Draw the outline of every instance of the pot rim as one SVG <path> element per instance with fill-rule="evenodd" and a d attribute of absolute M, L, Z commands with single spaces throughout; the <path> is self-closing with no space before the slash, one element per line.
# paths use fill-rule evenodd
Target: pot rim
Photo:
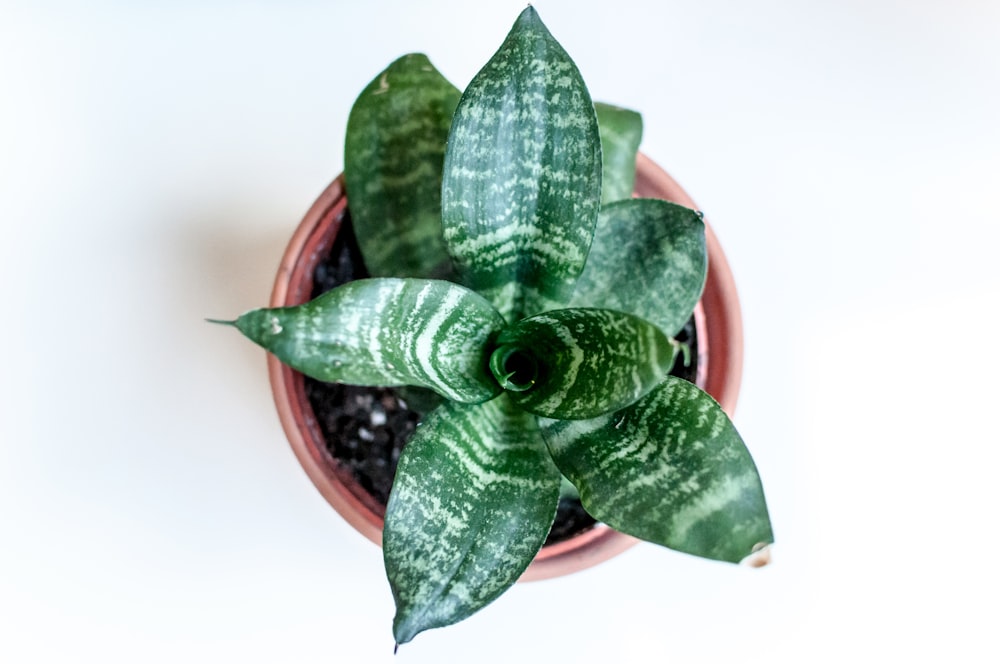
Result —
<path fill-rule="evenodd" d="M 360 488 L 351 475 L 327 450 L 324 439 L 305 393 L 304 377 L 267 353 L 268 371 L 279 419 L 295 455 L 318 491 L 347 522 L 368 539 L 381 547 L 384 519 L 375 500 Z M 709 260 L 705 289 L 694 313 L 699 345 L 698 385 L 714 397 L 731 417 L 735 409 L 742 372 L 742 319 L 733 277 L 716 235 L 706 221 L 706 244 Z M 310 299 L 315 267 L 328 250 L 340 229 L 347 202 L 342 173 L 323 191 L 304 216 L 288 244 L 277 272 L 270 300 L 271 307 L 302 303 Z M 582 570 L 614 557 L 639 541 L 599 523 L 589 530 L 557 543 L 543 547 L 522 576 L 521 581 L 542 580 Z M 661 168 L 642 153 L 638 154 L 635 188 L 636 196 L 659 198 L 697 209 L 691 197 Z"/>

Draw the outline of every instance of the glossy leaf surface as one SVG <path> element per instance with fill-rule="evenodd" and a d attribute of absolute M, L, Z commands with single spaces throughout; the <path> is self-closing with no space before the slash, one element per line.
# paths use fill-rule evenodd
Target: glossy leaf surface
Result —
<path fill-rule="evenodd" d="M 634 188 L 636 168 L 636 157 L 641 140 L 643 127 L 641 115 L 634 111 L 599 102 L 595 106 L 598 120 L 602 150 L 602 206 L 615 201 L 631 198 Z"/>
<path fill-rule="evenodd" d="M 345 145 L 345 180 L 352 218 L 366 266 L 372 276 L 423 277 L 446 277 L 452 266 L 444 245 L 440 215 L 442 173 L 445 147 L 452 117 L 461 93 L 440 74 L 424 54 L 410 54 L 396 60 L 364 89 L 353 106 L 348 121 Z"/>
<path fill-rule="evenodd" d="M 575 64 L 545 27 L 530 6 L 520 16 L 501 48 L 470 84 L 456 110 L 445 161 L 442 200 L 444 237 L 464 283 L 489 298 L 509 322 L 536 313 L 568 298 L 586 260 L 599 207 L 601 170 L 600 139 L 593 103 Z"/>
<path fill-rule="evenodd" d="M 546 441 L 558 467 L 578 487 L 584 508 L 597 519 L 622 532 L 681 551 L 703 557 L 736 563 L 752 553 L 757 545 L 774 541 L 762 488 L 755 465 L 731 421 L 711 397 L 692 384 L 675 377 L 671 377 L 630 408 L 592 420 L 574 422 L 541 420 Z"/>
<path fill-rule="evenodd" d="M 351 281 L 301 306 L 253 310 L 240 316 L 235 324 L 243 333 L 291 367 L 319 380 L 359 385 L 413 385 L 428 387 L 454 401 L 474 403 L 490 399 L 501 391 L 488 369 L 487 343 L 505 325 L 501 317 L 485 299 L 466 288 L 446 281 L 386 278 Z"/>
<path fill-rule="evenodd" d="M 670 336 L 676 334 L 689 318 L 703 290 L 707 273 L 707 257 L 704 222 L 696 211 L 663 200 L 647 199 L 630 199 L 610 204 L 602 209 L 590 255 L 570 303 L 574 307 L 598 307 L 624 311 L 654 323 Z"/>
<path fill-rule="evenodd" d="M 592 418 L 627 406 L 659 384 L 672 368 L 679 346 L 655 326 L 639 318 L 617 311 L 594 309 L 563 309 L 551 311 L 522 320 L 504 330 L 497 339 L 498 348 L 491 356 L 491 369 L 514 403 L 533 414 L 562 419 L 579 419 Z"/>
<path fill-rule="evenodd" d="M 560 476 L 549 457 L 534 417 L 517 409 L 502 397 L 480 405 L 445 404 L 427 416 L 403 451 L 387 509 L 383 545 L 387 574 L 398 606 L 393 626 L 396 643 L 406 643 L 421 631 L 461 621 L 496 598 L 517 580 L 544 543 L 554 518 L 559 496 Z"/>

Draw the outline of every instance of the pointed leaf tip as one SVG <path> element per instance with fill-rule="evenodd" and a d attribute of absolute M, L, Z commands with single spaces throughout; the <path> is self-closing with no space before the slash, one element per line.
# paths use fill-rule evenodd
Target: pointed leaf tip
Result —
<path fill-rule="evenodd" d="M 237 320 L 223 320 L 219 319 L 205 318 L 204 321 L 214 324 L 235 327 L 237 326 Z"/>
<path fill-rule="evenodd" d="M 771 550 L 772 544 L 761 542 L 754 546 L 751 554 L 747 556 L 740 561 L 741 565 L 753 568 L 759 568 L 767 566 L 771 563 L 772 557 Z"/>
<path fill-rule="evenodd" d="M 541 32 L 543 34 L 551 36 L 550 32 L 542 20 L 538 12 L 533 5 L 528 4 L 518 17 L 513 26 L 513 30 L 533 30 Z"/>

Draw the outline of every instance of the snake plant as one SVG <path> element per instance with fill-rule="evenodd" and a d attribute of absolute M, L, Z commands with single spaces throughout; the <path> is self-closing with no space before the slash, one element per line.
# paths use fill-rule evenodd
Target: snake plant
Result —
<path fill-rule="evenodd" d="M 635 112 L 594 102 L 573 62 L 530 6 L 520 15 L 502 46 L 461 94 L 420 53 L 402 57 L 377 76 L 354 103 L 346 132 L 345 180 L 352 217 L 370 278 L 349 282 L 301 306 L 253 310 L 231 323 L 294 369 L 321 380 L 359 385 L 428 387 L 445 399 L 422 422 L 402 452 L 384 520 L 384 561 L 397 609 L 392 629 L 398 645 L 424 630 L 456 623 L 482 608 L 512 586 L 539 551 L 552 525 L 564 478 L 574 485 L 588 513 L 621 532 L 704 558 L 737 562 L 773 538 L 757 470 L 733 424 L 713 398 L 689 382 L 667 375 L 685 349 L 673 338 L 687 321 L 702 291 L 707 271 L 704 224 L 698 212 L 665 201 L 631 198 L 642 119 Z"/>

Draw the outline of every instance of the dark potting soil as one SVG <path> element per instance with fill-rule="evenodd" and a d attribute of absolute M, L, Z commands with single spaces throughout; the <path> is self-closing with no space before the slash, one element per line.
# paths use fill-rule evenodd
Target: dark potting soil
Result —
<path fill-rule="evenodd" d="M 349 469 L 363 488 L 372 495 L 383 508 L 387 502 L 400 453 L 420 421 L 420 413 L 411 401 L 420 394 L 407 389 L 363 387 L 321 382 L 305 377 L 306 393 L 331 454 Z M 348 213 L 344 214 L 342 225 L 329 255 L 317 265 L 314 276 L 313 298 L 351 280 L 368 277 Z M 596 522 L 583 508 L 578 499 L 562 499 L 546 544 L 565 540 L 592 527 Z M 672 374 L 693 382 L 697 371 L 697 343 L 693 317 L 675 338 L 691 347 L 691 364 L 687 368 L 679 361 Z"/>

